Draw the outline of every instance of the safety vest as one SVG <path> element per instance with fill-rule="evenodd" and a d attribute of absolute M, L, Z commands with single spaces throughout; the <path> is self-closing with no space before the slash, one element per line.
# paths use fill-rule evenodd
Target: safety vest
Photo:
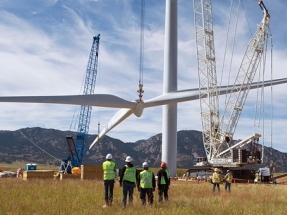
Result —
<path fill-rule="evenodd" d="M 115 174 L 114 170 L 115 166 L 115 162 L 111 161 L 105 161 L 102 166 L 103 168 L 104 176 L 104 180 L 111 180 L 115 179 Z"/>
<path fill-rule="evenodd" d="M 233 177 L 234 176 L 230 173 L 228 173 L 227 176 L 226 181 L 230 183 L 232 183 Z"/>
<path fill-rule="evenodd" d="M 221 183 L 221 175 L 219 174 L 220 173 L 214 172 L 212 176 L 212 182 L 215 183 Z"/>
<path fill-rule="evenodd" d="M 153 174 L 150 170 L 145 170 L 141 172 L 140 173 L 140 184 L 141 188 L 152 188 L 152 184 Z"/>
<path fill-rule="evenodd" d="M 161 179 L 161 180 L 160 184 L 164 185 L 168 183 L 166 182 L 164 177 L 162 174 Z M 165 171 L 167 175 L 168 180 L 170 176 L 170 174 L 169 170 L 166 169 Z"/>
<path fill-rule="evenodd" d="M 134 167 L 128 167 L 126 164 L 126 169 L 124 173 L 123 180 L 124 181 L 134 182 L 135 184 L 136 180 L 136 168 Z"/>
<path fill-rule="evenodd" d="M 257 179 L 259 179 L 259 174 L 257 172 L 255 175 L 255 179 L 259 180 Z"/>

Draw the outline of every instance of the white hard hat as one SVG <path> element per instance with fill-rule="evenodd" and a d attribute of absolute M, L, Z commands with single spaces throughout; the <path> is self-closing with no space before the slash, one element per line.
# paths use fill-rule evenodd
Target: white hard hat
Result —
<path fill-rule="evenodd" d="M 125 160 L 125 162 L 132 162 L 133 160 L 133 158 L 129 156 L 127 156 Z"/>
<path fill-rule="evenodd" d="M 113 156 L 111 154 L 107 154 L 106 159 L 113 159 Z"/>
<path fill-rule="evenodd" d="M 215 168 L 214 171 L 217 172 L 218 172 L 218 168 Z"/>
<path fill-rule="evenodd" d="M 148 163 L 147 162 L 143 162 L 142 167 L 148 167 Z"/>

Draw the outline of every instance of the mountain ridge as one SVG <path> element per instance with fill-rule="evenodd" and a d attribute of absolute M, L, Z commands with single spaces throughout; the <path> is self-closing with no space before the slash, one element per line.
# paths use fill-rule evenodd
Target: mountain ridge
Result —
<path fill-rule="evenodd" d="M 14 131 L 0 131 L 0 162 L 5 163 L 10 163 L 18 161 L 29 163 L 33 163 L 55 165 L 60 165 L 61 159 L 68 157 L 68 145 L 66 140 L 66 136 L 76 136 L 75 132 L 69 131 L 62 131 L 54 129 L 46 129 L 38 127 L 33 128 L 25 128 Z M 123 142 L 118 139 L 110 137 L 106 135 L 92 149 L 88 150 L 88 144 L 87 145 L 82 164 L 96 165 L 100 165 L 105 159 L 106 154 L 111 153 L 119 168 L 124 164 L 125 157 L 128 155 L 134 158 L 134 164 L 139 167 L 143 161 L 148 161 L 151 167 L 159 167 L 161 160 L 161 152 L 162 134 L 160 133 L 145 140 L 139 140 L 135 142 Z M 196 157 L 205 157 L 205 152 L 202 141 L 202 134 L 200 131 L 188 130 L 182 130 L 177 132 L 177 168 L 192 168 Z M 270 160 L 271 156 L 275 157 L 276 171 L 282 171 L 287 172 L 286 164 L 287 162 L 287 154 L 268 147 L 264 147 L 264 160 L 266 164 Z M 96 137 L 96 135 L 88 135 L 88 143 L 92 142 Z"/>

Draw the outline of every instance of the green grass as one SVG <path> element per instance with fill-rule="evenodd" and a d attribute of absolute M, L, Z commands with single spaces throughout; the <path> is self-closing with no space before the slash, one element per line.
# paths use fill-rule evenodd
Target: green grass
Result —
<path fill-rule="evenodd" d="M 1 205 L 0 210 L 0 214 L 42 214 L 88 214 L 122 214 L 126 215 L 131 214 L 192 214 L 246 214 L 250 215 L 254 214 L 258 215 L 263 214 L 286 214 L 285 211 L 287 201 L 286 196 L 287 187 L 285 185 L 263 184 L 232 184 L 232 189 L 231 193 L 225 193 L 222 184 L 220 193 L 216 192 L 213 194 L 211 184 L 207 182 L 198 183 L 194 182 L 176 181 L 172 181 L 169 192 L 170 199 L 168 203 L 163 203 L 159 204 L 157 201 L 157 190 L 154 194 L 155 197 L 153 206 L 142 207 L 139 197 L 139 192 L 135 190 L 133 206 L 128 205 L 124 210 L 121 205 L 122 191 L 117 181 L 115 185 L 113 206 L 106 209 L 101 209 L 104 203 L 103 192 L 103 182 L 94 180 L 71 180 L 67 179 L 62 181 L 50 179 L 42 180 L 38 179 L 25 181 L 14 178 L 0 178 L 0 188 L 1 192 L 0 199 Z"/>

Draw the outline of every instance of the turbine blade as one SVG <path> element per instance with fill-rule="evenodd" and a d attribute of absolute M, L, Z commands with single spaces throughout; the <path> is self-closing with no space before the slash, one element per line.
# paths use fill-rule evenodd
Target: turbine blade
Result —
<path fill-rule="evenodd" d="M 55 96 L 14 96 L 0 97 L 0 102 L 28 103 L 39 103 L 62 104 L 83 105 L 92 106 L 106 107 L 117 108 L 123 108 L 134 109 L 138 103 L 135 101 L 128 101 L 119 97 L 113 95 L 105 94 L 93 94 L 91 95 L 77 95 Z M 178 91 L 171 92 L 145 101 L 145 107 L 151 107 L 193 100 L 199 99 L 199 93 L 198 88 L 194 89 L 190 89 Z M 279 79 L 261 82 L 256 82 L 251 85 L 250 89 L 255 89 L 255 88 L 264 86 L 265 87 L 280 84 L 287 83 L 287 78 L 282 78 L 284 79 Z M 218 87 L 220 95 L 227 94 L 231 92 L 232 86 L 221 86 L 223 87 Z M 237 86 L 240 87 L 240 85 Z"/>
<path fill-rule="evenodd" d="M 168 93 L 165 94 L 154 98 L 153 99 L 145 100 L 145 108 L 163 105 L 169 104 L 182 102 L 199 99 L 199 90 L 197 89 L 188 89 L 186 90 L 176 91 Z"/>
<path fill-rule="evenodd" d="M 40 103 L 63 104 L 82 105 L 93 106 L 105 107 L 116 108 L 131 108 L 131 109 L 136 107 L 136 102 L 134 101 L 128 101 L 116 96 L 107 94 L 94 94 L 90 95 L 78 95 L 56 96 L 24 96 L 0 97 L 0 102 L 9 102 L 32 103 Z"/>
<path fill-rule="evenodd" d="M 156 106 L 169 104 L 174 103 L 189 101 L 199 99 L 199 90 L 197 89 L 186 89 L 188 90 L 184 90 L 172 92 L 145 101 L 144 106 L 146 108 Z M 109 122 L 107 126 L 103 129 L 95 140 L 94 140 L 89 149 L 91 149 L 96 142 L 100 140 L 99 139 L 116 126 L 121 122 L 131 115 L 134 112 L 130 109 L 125 108 L 118 111 Z M 261 87 L 267 87 L 272 85 L 276 85 L 280 84 L 287 83 L 287 78 L 283 78 L 285 79 L 279 79 L 261 82 L 255 82 L 251 84 L 250 89 L 255 89 Z M 245 90 L 244 86 L 238 85 L 234 87 L 232 85 L 228 86 L 222 86 L 218 91 L 219 95 L 227 94 L 231 92 L 233 88 L 238 89 L 242 86 L 242 90 Z"/>
<path fill-rule="evenodd" d="M 183 102 L 200 99 L 199 98 L 199 92 L 198 88 L 194 89 L 190 89 L 178 91 L 171 92 L 145 101 L 145 108 L 169 104 Z M 255 89 L 261 87 L 267 87 L 273 85 L 277 85 L 287 83 L 287 78 L 282 78 L 284 79 L 279 79 L 266 81 L 262 82 L 255 82 L 251 84 L 250 89 Z M 218 91 L 219 95 L 222 95 L 230 93 L 234 87 L 231 85 L 227 86 L 218 87 Z M 242 85 L 237 85 L 236 84 L 235 89 L 239 90 L 241 86 Z M 245 91 L 247 87 L 242 86 L 244 87 L 241 88 Z"/>
<path fill-rule="evenodd" d="M 264 87 L 268 87 L 272 85 L 278 85 L 282 84 L 287 83 L 287 78 L 282 78 L 284 79 L 267 80 L 269 81 L 253 82 L 250 86 L 250 90 L 259 88 Z M 231 93 L 233 86 L 225 86 L 220 88 L 219 93 L 221 95 Z M 244 85 L 242 87 L 239 83 L 239 85 L 235 85 L 234 89 L 237 90 L 239 90 L 241 86 L 241 88 L 241 90 L 246 90 L 248 86 Z"/>
<path fill-rule="evenodd" d="M 94 144 L 98 142 L 103 136 L 113 128 L 116 126 L 131 115 L 134 112 L 130 109 L 129 109 L 123 108 L 125 109 L 120 109 L 112 118 L 108 123 L 107 125 L 100 133 L 97 137 L 92 143 L 89 148 L 90 150 L 94 145 Z"/>

